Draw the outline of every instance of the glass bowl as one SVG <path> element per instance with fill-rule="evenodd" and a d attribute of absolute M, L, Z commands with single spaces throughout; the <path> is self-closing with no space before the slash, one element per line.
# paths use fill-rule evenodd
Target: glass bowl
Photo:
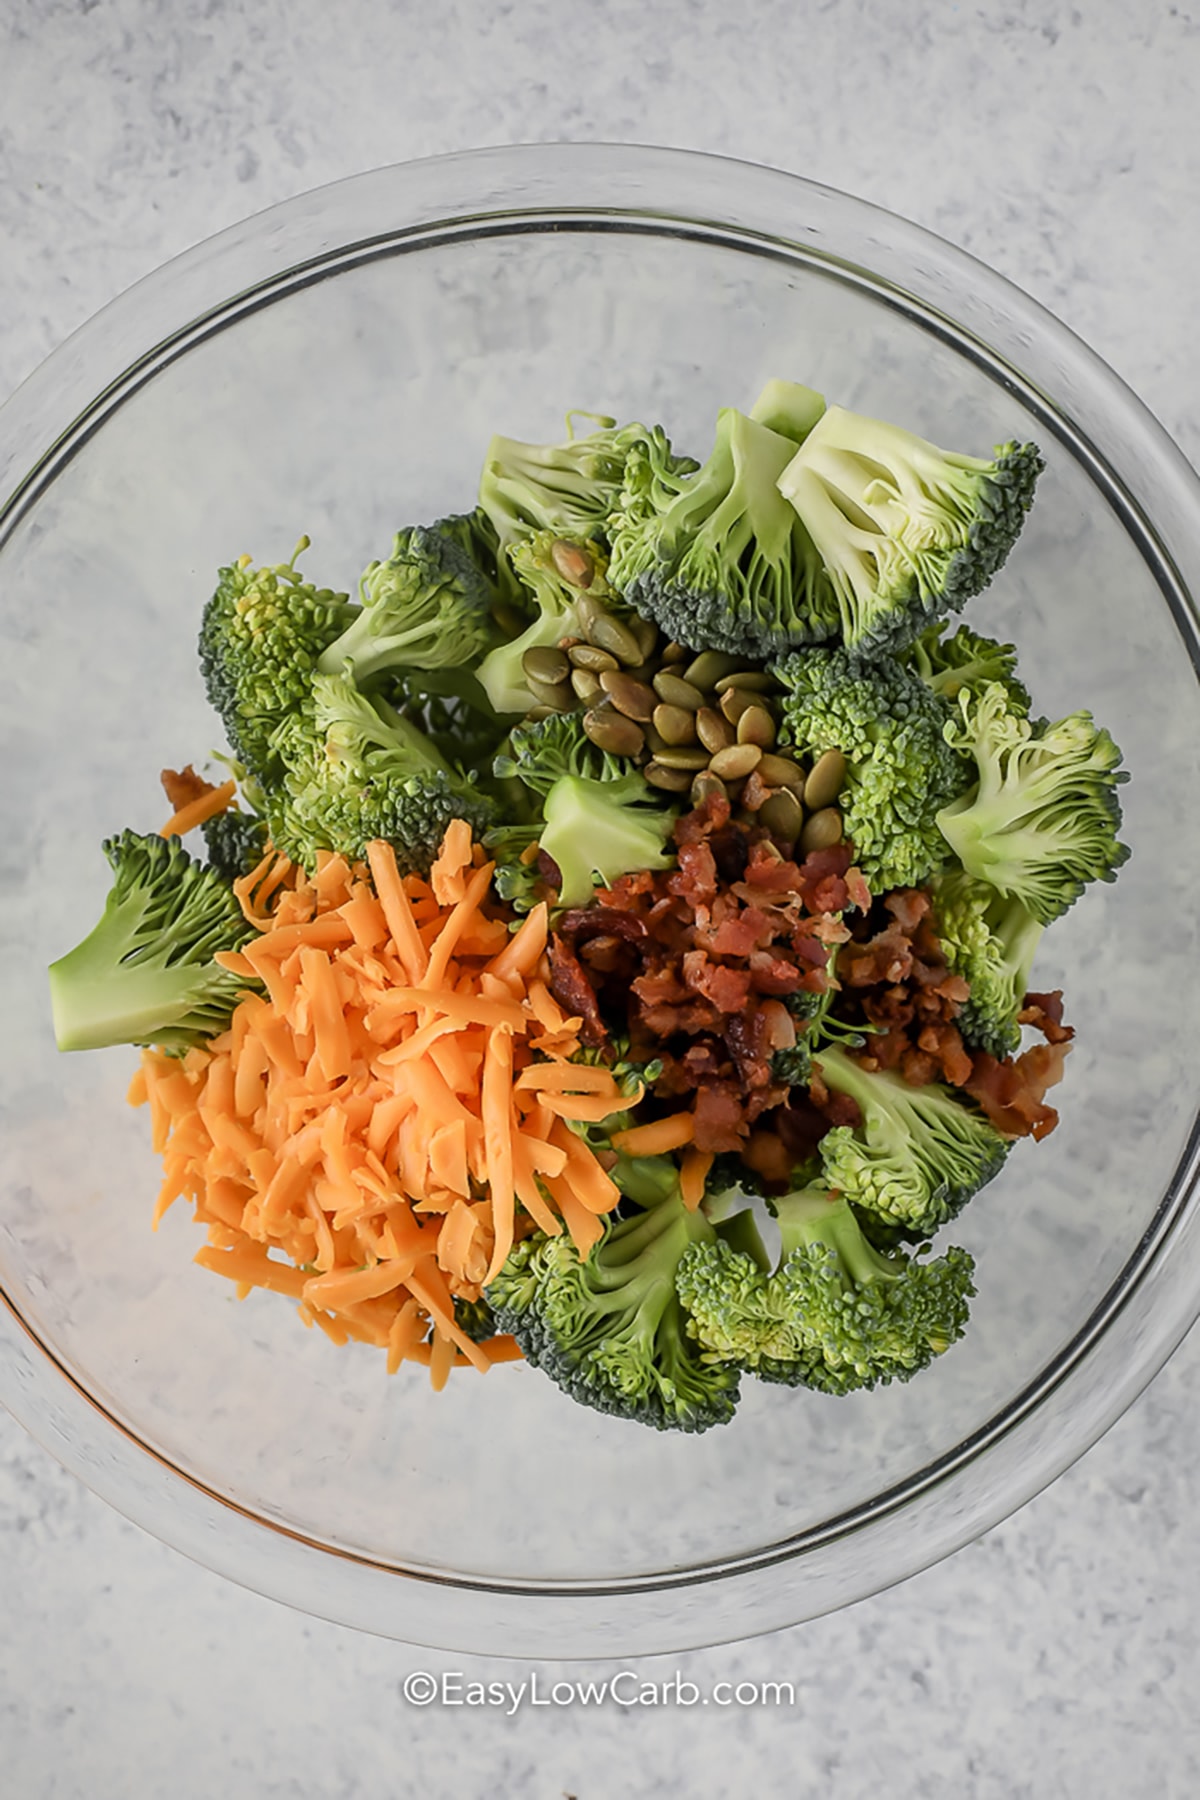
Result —
<path fill-rule="evenodd" d="M 206 1566 L 310 1612 L 414 1643 L 520 1657 L 632 1653 L 708 1644 L 791 1624 L 877 1591 L 956 1549 L 1034 1494 L 1095 1440 L 1149 1381 L 1200 1311 L 1193 1048 L 1200 1001 L 1200 709 L 1195 598 L 1200 588 L 1200 492 L 1188 466 L 1142 406 L 1068 331 L 995 274 L 918 228 L 845 196 L 763 168 L 673 151 L 577 145 L 495 150 L 381 170 L 296 199 L 219 235 L 142 282 L 61 347 L 0 412 L 0 579 L 5 737 L 0 915 L 8 1029 L 0 1046 L 0 1399 L 70 1468 L 127 1515 Z M 948 1235 L 977 1256 L 979 1293 L 967 1339 L 913 1383 L 838 1401 L 748 1381 L 736 1422 L 698 1438 L 653 1433 L 579 1409 L 527 1367 L 456 1376 L 439 1396 L 418 1367 L 387 1379 L 377 1351 L 333 1348 L 272 1295 L 247 1300 L 190 1261 L 202 1235 L 181 1204 L 150 1233 L 157 1174 L 145 1117 L 123 1104 L 134 1053 L 56 1054 L 43 971 L 93 923 L 108 881 L 98 841 L 120 827 L 160 824 L 159 772 L 219 745 L 194 658 L 197 621 L 218 564 L 242 552 L 277 561 L 308 531 L 310 575 L 341 583 L 407 523 L 470 504 L 488 435 L 553 437 L 568 406 L 663 421 L 680 446 L 704 446 L 718 404 L 748 404 L 769 375 L 787 376 L 958 449 L 1034 437 L 1048 458 L 1037 507 L 1002 577 L 968 612 L 976 626 L 1017 642 L 1039 712 L 1091 707 L 1126 751 L 1128 864 L 1115 886 L 1092 889 L 1045 941 L 1037 985 L 1064 986 L 1078 1037 L 1061 1094 L 1062 1125 L 1042 1146 L 1024 1144 Z"/>

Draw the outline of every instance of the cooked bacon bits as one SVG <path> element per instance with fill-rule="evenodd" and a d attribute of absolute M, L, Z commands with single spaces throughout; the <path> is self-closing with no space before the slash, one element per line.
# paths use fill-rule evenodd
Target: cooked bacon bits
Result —
<path fill-rule="evenodd" d="M 560 1004 L 583 1021 L 579 1038 L 594 1047 L 628 1036 L 632 1058 L 663 1064 L 652 1095 L 674 1112 L 691 1097 L 696 1149 L 738 1153 L 771 1192 L 785 1190 L 793 1173 L 832 1127 L 861 1123 L 855 1102 L 826 1088 L 816 1068 L 807 1093 L 772 1079 L 773 1052 L 794 1041 L 796 1030 L 784 1004 L 794 994 L 825 992 L 830 948 L 838 946 L 836 1016 L 846 1026 L 867 1028 L 857 1059 L 867 1070 L 893 1070 L 914 1087 L 941 1081 L 971 1097 L 1002 1134 L 1043 1138 L 1059 1117 L 1044 1097 L 1061 1078 L 1073 1031 L 1063 1023 L 1061 992 L 1026 994 L 1018 1022 L 1039 1031 L 1047 1041 L 1003 1061 L 965 1045 L 957 1021 L 970 992 L 966 979 L 948 969 L 938 938 L 929 892 L 899 889 L 873 900 L 847 843 L 813 853 L 799 863 L 789 860 L 763 832 L 732 821 L 728 802 L 713 798 L 675 824 L 676 869 L 625 875 L 590 906 L 564 913 L 550 945 L 551 987 Z"/>
<path fill-rule="evenodd" d="M 622 877 L 590 907 L 565 913 L 551 946 L 552 989 L 560 1002 L 583 1019 L 582 1040 L 603 1045 L 611 1032 L 628 1035 L 635 1060 L 661 1059 L 663 1069 L 654 1097 L 673 1103 L 692 1095 L 696 1147 L 704 1152 L 746 1151 L 755 1122 L 788 1109 L 789 1089 L 771 1078 L 771 1056 L 781 1043 L 781 1001 L 801 991 L 823 992 L 829 947 L 850 935 L 838 915 L 851 905 L 851 890 L 866 892 L 845 845 L 812 854 L 799 864 L 786 859 L 765 833 L 732 822 L 728 802 L 716 797 L 676 822 L 677 868 L 670 872 L 641 872 Z M 825 1131 L 831 1123 L 814 1105 L 810 1109 Z M 775 1130 L 757 1135 L 783 1141 Z"/>
<path fill-rule="evenodd" d="M 983 1051 L 974 1053 L 971 1078 L 963 1085 L 964 1091 L 977 1101 L 997 1130 L 1012 1137 L 1030 1135 L 1037 1141 L 1048 1135 L 1058 1122 L 1057 1110 L 1043 1103 L 1047 1089 L 1061 1080 L 1070 1041 L 1062 1040 L 1037 1045 L 1013 1059 L 1007 1057 L 1001 1062 Z"/>
<path fill-rule="evenodd" d="M 167 800 L 174 812 L 178 812 L 191 803 L 215 791 L 215 785 L 199 775 L 190 763 L 182 770 L 163 769 L 160 773 L 160 781 Z"/>
<path fill-rule="evenodd" d="M 894 1069 L 914 1087 L 936 1080 L 962 1087 L 972 1074 L 972 1059 L 954 1022 L 970 992 L 965 980 L 948 969 L 933 928 L 929 895 L 918 889 L 894 890 L 852 927 L 852 937 L 838 957 L 838 979 L 843 991 L 836 1011 L 846 1022 L 872 1027 L 858 1060 L 867 1070 Z"/>
<path fill-rule="evenodd" d="M 837 972 L 842 991 L 836 1011 L 847 1022 L 874 1027 L 857 1059 L 865 1069 L 894 1069 L 914 1087 L 941 1080 L 973 1097 L 999 1131 L 1009 1136 L 1045 1137 L 1059 1121 L 1057 1111 L 1044 1103 L 1045 1092 L 1060 1080 L 1073 1029 L 1063 1024 L 1062 992 L 1027 994 L 1017 1022 L 1040 1031 L 1048 1042 L 1002 1060 L 965 1046 L 955 1021 L 970 993 L 966 980 L 948 970 L 938 940 L 929 894 L 921 890 L 895 890 L 853 924 L 851 939 L 839 954 Z"/>

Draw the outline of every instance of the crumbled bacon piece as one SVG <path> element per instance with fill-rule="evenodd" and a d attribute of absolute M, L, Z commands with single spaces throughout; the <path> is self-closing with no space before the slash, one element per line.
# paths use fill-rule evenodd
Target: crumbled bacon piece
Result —
<path fill-rule="evenodd" d="M 770 1074 L 782 999 L 800 991 L 822 991 L 830 946 L 848 929 L 823 906 L 846 907 L 852 851 L 843 844 L 798 862 L 786 860 L 764 832 L 731 821 L 728 801 L 712 800 L 677 821 L 677 866 L 669 872 L 640 872 L 618 878 L 593 906 L 564 913 L 552 938 L 552 988 L 560 1002 L 584 1019 L 582 1041 L 602 1044 L 611 1035 L 628 1037 L 634 1058 L 662 1062 L 653 1098 L 668 1103 L 690 1098 L 696 1117 L 695 1145 L 704 1151 L 739 1150 L 755 1122 L 770 1136 L 769 1121 L 786 1108 L 790 1091 Z"/>
<path fill-rule="evenodd" d="M 210 782 L 196 772 L 190 763 L 182 770 L 163 769 L 160 773 L 160 780 L 168 803 L 175 812 L 214 791 L 216 784 Z"/>
<path fill-rule="evenodd" d="M 1044 1093 L 1062 1078 L 1064 1059 L 1070 1048 L 1067 1042 L 1035 1046 L 1014 1059 L 1006 1058 L 1002 1063 L 983 1051 L 974 1054 L 972 1078 L 965 1085 L 965 1091 L 976 1099 L 994 1126 L 1006 1135 L 1015 1137 L 1029 1135 L 1040 1141 L 1053 1130 L 1058 1121 L 1057 1110 L 1044 1104 Z"/>
<path fill-rule="evenodd" d="M 1022 1009 L 1018 1016 L 1018 1024 L 1030 1025 L 1041 1031 L 1050 1044 L 1067 1043 L 1074 1035 L 1073 1028 L 1063 1025 L 1063 997 L 1060 989 L 1047 993 L 1025 993 Z"/>
<path fill-rule="evenodd" d="M 570 1015 L 581 1017 L 582 1023 L 579 1034 L 582 1043 L 597 1047 L 606 1041 L 608 1033 L 600 1014 L 595 991 L 574 950 L 555 935 L 550 948 L 551 992 Z"/>

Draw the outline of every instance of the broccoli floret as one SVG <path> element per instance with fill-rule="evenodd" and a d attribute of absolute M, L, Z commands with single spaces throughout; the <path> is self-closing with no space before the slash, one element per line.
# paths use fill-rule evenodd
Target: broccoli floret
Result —
<path fill-rule="evenodd" d="M 578 635 L 583 594 L 605 601 L 613 594 L 606 577 L 607 557 L 599 543 L 570 540 L 547 528 L 510 546 L 506 555 L 524 601 L 533 601 L 535 616 L 525 630 L 491 650 L 477 669 L 478 679 L 495 713 L 520 714 L 533 707 L 537 698 L 524 675 L 523 658 L 530 649 L 556 646 L 562 637 Z"/>
<path fill-rule="evenodd" d="M 745 1196 L 763 1197 L 765 1190 L 761 1176 L 744 1162 L 739 1152 L 727 1151 L 716 1154 L 708 1173 L 704 1206 L 707 1215 L 714 1220 L 735 1209 Z"/>
<path fill-rule="evenodd" d="M 1016 647 L 981 636 L 964 623 L 951 635 L 943 636 L 941 626 L 932 627 L 915 639 L 907 658 L 910 666 L 935 692 L 948 701 L 956 701 L 963 689 L 996 680 L 1006 688 L 1010 710 L 1027 717 L 1031 709 L 1030 695 L 1016 674 Z"/>
<path fill-rule="evenodd" d="M 502 576 L 499 555 L 499 540 L 494 526 L 481 507 L 477 506 L 472 512 L 450 515 L 438 520 L 428 529 L 451 541 L 464 553 L 493 588 L 500 587 Z"/>
<path fill-rule="evenodd" d="M 812 1057 L 811 1046 L 805 1037 L 798 1037 L 795 1044 L 775 1051 L 771 1056 L 770 1067 L 772 1082 L 808 1088 L 811 1077 Z"/>
<path fill-rule="evenodd" d="M 101 846 L 116 876 L 99 922 L 84 940 L 50 967 L 49 978 L 56 1041 L 61 1051 L 84 1050 L 119 1044 L 154 1045 L 177 1054 L 223 1031 L 247 984 L 212 960 L 218 951 L 235 951 L 254 933 L 228 883 L 189 855 L 177 837 L 146 836 L 127 830 Z"/>
<path fill-rule="evenodd" d="M 228 810 L 204 820 L 201 827 L 205 843 L 207 865 L 229 884 L 252 871 L 260 862 L 265 854 L 269 834 L 266 820 L 253 813 Z"/>
<path fill-rule="evenodd" d="M 856 1100 L 863 1118 L 860 1127 L 837 1126 L 821 1139 L 820 1150 L 825 1182 L 855 1205 L 883 1221 L 901 1237 L 916 1240 L 930 1235 L 955 1215 L 1000 1170 L 1011 1146 L 970 1101 L 937 1082 L 914 1088 L 890 1071 L 866 1071 L 841 1049 L 830 1045 L 821 1052 L 818 1067 L 827 1086 Z"/>
<path fill-rule="evenodd" d="M 477 774 L 483 780 L 489 779 L 495 753 L 512 725 L 512 719 L 497 717 L 473 670 L 464 668 L 429 671 L 407 671 L 384 690 L 385 697 L 398 713 L 420 729 L 446 761 Z"/>
<path fill-rule="evenodd" d="M 497 1329 L 493 1312 L 487 1301 L 482 1296 L 472 1302 L 459 1297 L 454 1298 L 454 1311 L 455 1323 L 473 1342 L 482 1343 L 496 1335 Z"/>
<path fill-rule="evenodd" d="M 973 757 L 979 782 L 943 807 L 936 823 L 964 869 L 1008 897 L 1019 899 L 1037 921 L 1047 925 L 1066 910 L 1092 880 L 1111 881 L 1130 853 L 1116 836 L 1122 819 L 1116 786 L 1129 778 L 1120 766 L 1120 752 L 1108 732 L 1096 725 L 1089 711 L 1079 711 L 1054 724 L 1033 724 L 1012 710 L 1005 685 L 995 681 L 962 693 L 946 734 L 950 746 Z"/>
<path fill-rule="evenodd" d="M 986 883 L 976 881 L 959 869 L 938 876 L 932 885 L 933 924 L 948 967 L 966 979 L 971 992 L 956 1022 L 965 1043 L 1000 1059 L 1018 1049 L 1022 1031 L 1017 1020 L 1027 989 L 1034 957 L 1044 929 L 1017 899 L 1007 900 Z"/>
<path fill-rule="evenodd" d="M 688 1247 L 681 1259 L 676 1288 L 694 1334 L 709 1358 L 749 1369 L 765 1380 L 837 1394 L 911 1377 L 963 1336 L 973 1289 L 973 1259 L 957 1248 L 933 1262 L 915 1261 L 900 1253 L 882 1254 L 867 1241 L 847 1200 L 811 1187 L 772 1202 L 780 1227 L 781 1255 L 775 1273 L 721 1239 Z"/>
<path fill-rule="evenodd" d="M 714 448 L 701 469 L 680 468 L 664 440 L 648 439 L 635 445 L 629 454 L 620 507 L 611 524 L 611 582 L 631 605 L 656 622 L 665 635 L 696 648 L 711 647 L 738 655 L 763 656 L 792 645 L 831 637 L 837 629 L 837 607 L 808 533 L 775 484 L 796 449 L 793 441 L 731 407 L 719 411 Z"/>
<path fill-rule="evenodd" d="M 435 528 L 416 526 L 397 532 L 389 559 L 370 563 L 359 581 L 361 610 L 342 634 L 321 653 L 317 667 L 326 675 L 349 671 L 361 688 L 377 678 L 415 670 L 459 669 L 473 664 L 497 641 L 498 633 L 491 614 L 497 591 L 453 537 Z"/>
<path fill-rule="evenodd" d="M 494 827 L 485 834 L 484 845 L 496 864 L 492 883 L 498 896 L 518 913 L 526 913 L 542 898 L 545 882 L 536 857 L 525 855 L 538 841 L 542 827 L 540 821 L 532 824 L 516 824 Z"/>
<path fill-rule="evenodd" d="M 994 577 L 1019 534 L 1044 462 L 1034 444 L 997 446 L 992 460 L 949 454 L 906 430 L 832 406 L 812 428 L 779 479 L 780 490 L 795 507 L 818 549 L 836 596 L 845 644 L 875 651 L 902 647 L 933 620 L 959 608 Z"/>
<path fill-rule="evenodd" d="M 384 838 L 392 845 L 400 873 L 428 872 L 451 820 L 464 818 L 480 836 L 492 819 L 492 805 L 471 780 L 446 761 L 419 729 L 382 701 L 363 696 L 346 675 L 315 675 L 313 682 L 313 717 L 297 719 L 278 739 L 286 771 L 282 783 L 267 796 L 272 842 L 294 861 L 311 870 L 321 849 L 361 859 L 371 839 Z"/>
<path fill-rule="evenodd" d="M 750 418 L 797 444 L 802 443 L 824 413 L 826 404 L 823 396 L 801 384 L 773 377 L 764 386 L 749 413 Z"/>
<path fill-rule="evenodd" d="M 618 427 L 614 418 L 574 412 L 567 417 L 569 438 L 560 444 L 536 445 L 496 435 L 488 445 L 479 490 L 479 507 L 495 531 L 501 553 L 538 531 L 550 531 L 556 536 L 586 540 L 603 537 L 617 501 L 630 448 L 650 435 L 638 422 Z M 572 432 L 575 417 L 590 419 L 597 428 L 579 437 Z"/>
<path fill-rule="evenodd" d="M 493 765 L 498 778 L 516 777 L 533 793 L 542 797 L 541 847 L 561 871 L 560 906 L 586 906 L 597 883 L 607 887 L 624 872 L 670 868 L 673 860 L 666 847 L 677 812 L 663 808 L 642 776 L 621 759 L 598 748 L 585 734 L 579 715 L 557 715 L 516 729 Z"/>
<path fill-rule="evenodd" d="M 937 822 L 939 811 L 972 783 L 972 765 L 945 742 L 943 734 L 953 709 L 918 676 L 892 658 L 866 663 L 845 649 L 801 651 L 774 665 L 774 673 L 784 688 L 781 739 L 801 756 L 815 759 L 828 749 L 840 749 L 847 761 L 845 780 L 839 799 L 845 834 L 853 843 L 856 861 L 873 892 L 921 884 L 947 857 L 947 847 Z"/>
<path fill-rule="evenodd" d="M 278 774 L 278 757 L 272 739 L 283 722 L 311 707 L 311 676 L 323 651 L 350 625 L 356 611 L 346 594 L 318 588 L 300 578 L 294 565 L 310 540 L 302 536 L 289 564 L 253 570 L 249 556 L 219 571 L 218 587 L 203 612 L 198 655 L 209 701 L 221 717 L 232 749 L 253 775 L 267 781 Z"/>
<path fill-rule="evenodd" d="M 714 1229 L 700 1212 L 687 1209 L 679 1192 L 678 1172 L 668 1158 L 659 1158 L 653 1197 L 626 1217 L 610 1215 L 603 1236 L 582 1262 L 568 1237 L 539 1234 L 518 1244 L 485 1294 L 500 1331 L 512 1333 L 528 1359 L 575 1400 L 596 1410 L 663 1430 L 701 1431 L 732 1418 L 738 1396 L 738 1370 L 705 1360 L 687 1325 L 676 1291 L 676 1270 L 688 1244 L 716 1241 Z"/>

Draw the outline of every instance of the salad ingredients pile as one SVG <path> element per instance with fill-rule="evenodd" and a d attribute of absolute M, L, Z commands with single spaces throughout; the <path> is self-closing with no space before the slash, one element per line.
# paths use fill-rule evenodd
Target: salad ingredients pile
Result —
<path fill-rule="evenodd" d="M 199 668 L 228 740 L 224 780 L 164 770 L 171 817 L 156 835 L 127 830 L 103 844 L 114 878 L 100 923 L 49 971 L 59 1048 L 142 1045 L 129 1099 L 147 1105 L 165 1170 L 154 1221 L 182 1195 L 208 1234 L 195 1260 L 239 1285 L 290 1295 L 306 1324 L 428 1366 L 435 1388 L 457 1367 L 526 1359 L 582 1404 L 659 1428 L 699 1431 L 732 1417 L 743 1376 L 836 1394 L 912 1376 L 963 1336 L 975 1281 L 970 1253 L 931 1240 L 1000 1169 L 1017 1138 L 1046 1136 L 1072 1038 L 1059 994 L 1028 986 L 1043 929 L 1121 865 L 1118 749 L 1087 712 L 1037 719 L 1012 646 L 946 620 L 993 578 L 1019 534 L 1043 462 L 1034 445 L 1004 444 L 989 459 L 956 454 L 775 379 L 747 412 L 722 408 L 706 462 L 678 453 L 662 428 L 573 414 L 563 443 L 491 441 L 474 510 L 402 530 L 349 594 L 315 586 L 296 565 L 230 564 L 202 613 Z"/>

